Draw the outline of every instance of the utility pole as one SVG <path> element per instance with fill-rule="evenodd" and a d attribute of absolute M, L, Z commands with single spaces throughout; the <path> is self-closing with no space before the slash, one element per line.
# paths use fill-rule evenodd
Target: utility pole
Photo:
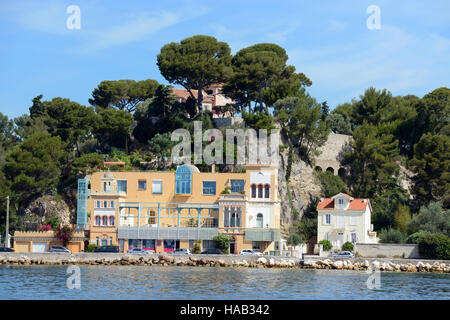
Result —
<path fill-rule="evenodd" d="M 9 247 L 9 204 L 10 198 L 9 200 L 9 195 L 6 197 L 7 201 L 6 218 L 6 234 L 4 247 Z"/>

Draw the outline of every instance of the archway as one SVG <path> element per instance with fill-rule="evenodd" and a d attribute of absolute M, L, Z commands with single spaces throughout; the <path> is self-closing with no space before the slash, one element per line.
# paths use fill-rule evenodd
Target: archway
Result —
<path fill-rule="evenodd" d="M 331 167 L 329 167 L 325 170 L 332 173 L 333 175 L 334 173 L 334 169 Z"/>
<path fill-rule="evenodd" d="M 317 171 L 323 172 L 321 171 L 323 171 L 321 167 L 320 166 L 316 166 L 315 169 Z"/>

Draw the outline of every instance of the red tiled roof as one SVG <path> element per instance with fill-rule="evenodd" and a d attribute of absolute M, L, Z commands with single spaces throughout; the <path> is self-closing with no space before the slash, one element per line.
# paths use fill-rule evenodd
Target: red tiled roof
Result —
<path fill-rule="evenodd" d="M 366 209 L 369 204 L 370 200 L 368 199 L 355 199 L 350 201 L 350 204 L 347 210 L 366 210 Z M 317 210 L 334 210 L 335 205 L 334 204 L 334 199 L 329 198 L 325 198 L 324 200 L 323 198 L 323 202 L 319 201 L 317 206 Z M 366 200 L 366 202 L 363 201 Z"/>

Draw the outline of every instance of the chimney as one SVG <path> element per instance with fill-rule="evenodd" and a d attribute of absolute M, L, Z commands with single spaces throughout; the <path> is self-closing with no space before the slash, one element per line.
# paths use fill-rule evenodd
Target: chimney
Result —
<path fill-rule="evenodd" d="M 321 197 L 320 202 L 324 202 L 324 198 L 322 198 Z"/>
<path fill-rule="evenodd" d="M 363 203 L 367 203 L 367 199 L 363 199 Z"/>

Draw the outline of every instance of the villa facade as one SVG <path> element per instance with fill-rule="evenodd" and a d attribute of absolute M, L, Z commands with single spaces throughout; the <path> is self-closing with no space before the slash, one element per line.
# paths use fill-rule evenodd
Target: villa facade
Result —
<path fill-rule="evenodd" d="M 340 193 L 330 198 L 321 198 L 318 203 L 317 207 L 318 215 L 318 226 L 317 241 L 328 240 L 330 241 L 334 249 L 340 249 L 345 242 L 358 243 L 377 243 L 376 232 L 373 231 L 373 227 L 371 220 L 372 207 L 369 199 L 356 199 L 344 193 Z"/>
<path fill-rule="evenodd" d="M 77 225 L 79 230 L 89 230 L 90 243 L 99 245 L 118 245 L 121 252 L 125 252 L 130 248 L 137 247 L 162 253 L 171 251 L 177 248 L 193 248 L 195 243 L 200 243 L 202 250 L 214 247 L 213 237 L 219 234 L 227 234 L 233 238 L 229 253 L 238 253 L 243 249 L 254 249 L 268 254 L 272 251 L 279 250 L 280 236 L 280 203 L 278 193 L 278 168 L 270 165 L 246 165 L 246 173 L 202 173 L 194 165 L 181 165 L 173 172 L 97 172 L 78 181 L 78 200 Z"/>

